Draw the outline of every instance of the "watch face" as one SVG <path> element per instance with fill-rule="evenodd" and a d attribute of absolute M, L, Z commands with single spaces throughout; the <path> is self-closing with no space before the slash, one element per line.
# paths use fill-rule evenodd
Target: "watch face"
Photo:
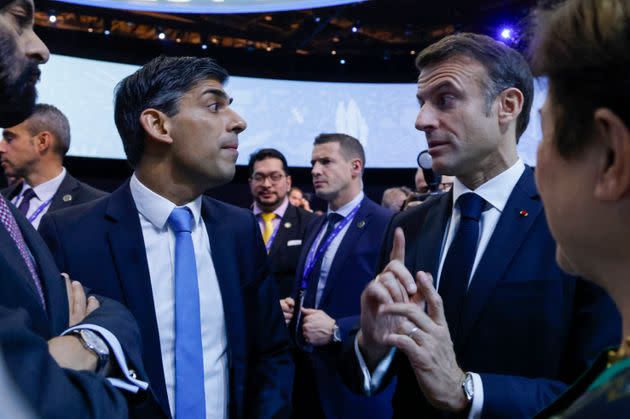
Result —
<path fill-rule="evenodd" d="M 91 346 L 94 350 L 100 354 L 109 354 L 109 349 L 102 339 L 97 336 L 93 331 L 85 329 L 80 331 L 81 336 L 86 343 Z"/>

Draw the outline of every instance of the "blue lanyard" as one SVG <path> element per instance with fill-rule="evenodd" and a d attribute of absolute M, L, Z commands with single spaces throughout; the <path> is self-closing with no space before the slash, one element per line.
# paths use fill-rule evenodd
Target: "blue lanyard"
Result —
<path fill-rule="evenodd" d="M 28 221 L 32 224 L 35 219 L 41 214 L 43 210 L 51 204 L 53 198 L 51 198 L 41 204 L 31 215 L 32 216 L 27 217 Z M 24 188 L 23 192 L 22 190 L 19 195 L 14 198 L 14 200 L 13 204 L 17 206 L 17 201 L 18 203 L 23 196 Z"/>
<path fill-rule="evenodd" d="M 324 243 L 317 250 L 316 242 L 311 246 L 303 272 L 301 287 L 303 289 L 307 289 L 309 277 L 318 262 L 323 258 L 324 254 L 332 242 L 345 226 L 351 222 L 361 206 L 361 202 L 352 209 L 352 210 L 335 228 Z"/>

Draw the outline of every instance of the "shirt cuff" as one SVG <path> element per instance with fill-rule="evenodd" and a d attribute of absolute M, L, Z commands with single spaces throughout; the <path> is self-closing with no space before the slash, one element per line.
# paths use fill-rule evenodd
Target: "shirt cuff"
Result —
<path fill-rule="evenodd" d="M 387 355 L 377 366 L 371 375 L 360 350 L 358 344 L 358 333 L 354 340 L 354 346 L 355 354 L 358 360 L 363 376 L 363 391 L 366 396 L 370 396 L 376 392 L 380 386 L 382 381 L 390 366 L 395 353 L 395 348 L 392 348 Z"/>
<path fill-rule="evenodd" d="M 471 373 L 473 384 L 473 390 L 474 392 L 471 409 L 468 415 L 468 419 L 480 419 L 483 407 L 484 397 L 483 388 L 483 384 L 480 375 L 476 373 Z"/>
<path fill-rule="evenodd" d="M 68 334 L 74 330 L 88 329 L 98 333 L 107 343 L 109 347 L 112 351 L 114 356 L 110 356 L 111 361 L 115 360 L 125 379 L 124 381 L 118 378 L 110 377 L 108 379 L 113 386 L 136 394 L 140 389 L 145 390 L 148 388 L 148 383 L 136 378 L 136 372 L 128 368 L 124 352 L 117 338 L 108 330 L 100 326 L 89 324 L 80 324 L 68 329 L 61 334 L 63 336 Z"/>

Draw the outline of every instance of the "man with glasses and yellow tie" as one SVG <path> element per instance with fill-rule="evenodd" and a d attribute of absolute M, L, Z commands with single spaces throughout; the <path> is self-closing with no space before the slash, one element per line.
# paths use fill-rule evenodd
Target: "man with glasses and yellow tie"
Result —
<path fill-rule="evenodd" d="M 306 227 L 310 221 L 317 217 L 311 213 L 290 204 L 288 198 L 288 193 L 292 185 L 291 177 L 288 173 L 288 166 L 284 155 L 275 149 L 265 148 L 257 151 L 251 155 L 248 166 L 250 190 L 254 199 L 253 211 L 259 223 L 270 260 L 272 274 L 276 281 L 279 297 L 284 298 L 290 295 L 294 281 L 297 264 L 302 247 L 302 242 Z"/>

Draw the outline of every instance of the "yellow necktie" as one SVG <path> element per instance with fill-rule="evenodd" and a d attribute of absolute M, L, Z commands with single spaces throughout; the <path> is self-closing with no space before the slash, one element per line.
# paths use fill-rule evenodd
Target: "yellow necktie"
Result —
<path fill-rule="evenodd" d="M 272 212 L 268 212 L 264 213 L 261 213 L 261 216 L 264 222 L 264 226 L 263 237 L 264 243 L 267 244 L 271 237 L 273 233 L 274 228 L 273 224 L 273 220 L 276 216 L 276 214 Z"/>

